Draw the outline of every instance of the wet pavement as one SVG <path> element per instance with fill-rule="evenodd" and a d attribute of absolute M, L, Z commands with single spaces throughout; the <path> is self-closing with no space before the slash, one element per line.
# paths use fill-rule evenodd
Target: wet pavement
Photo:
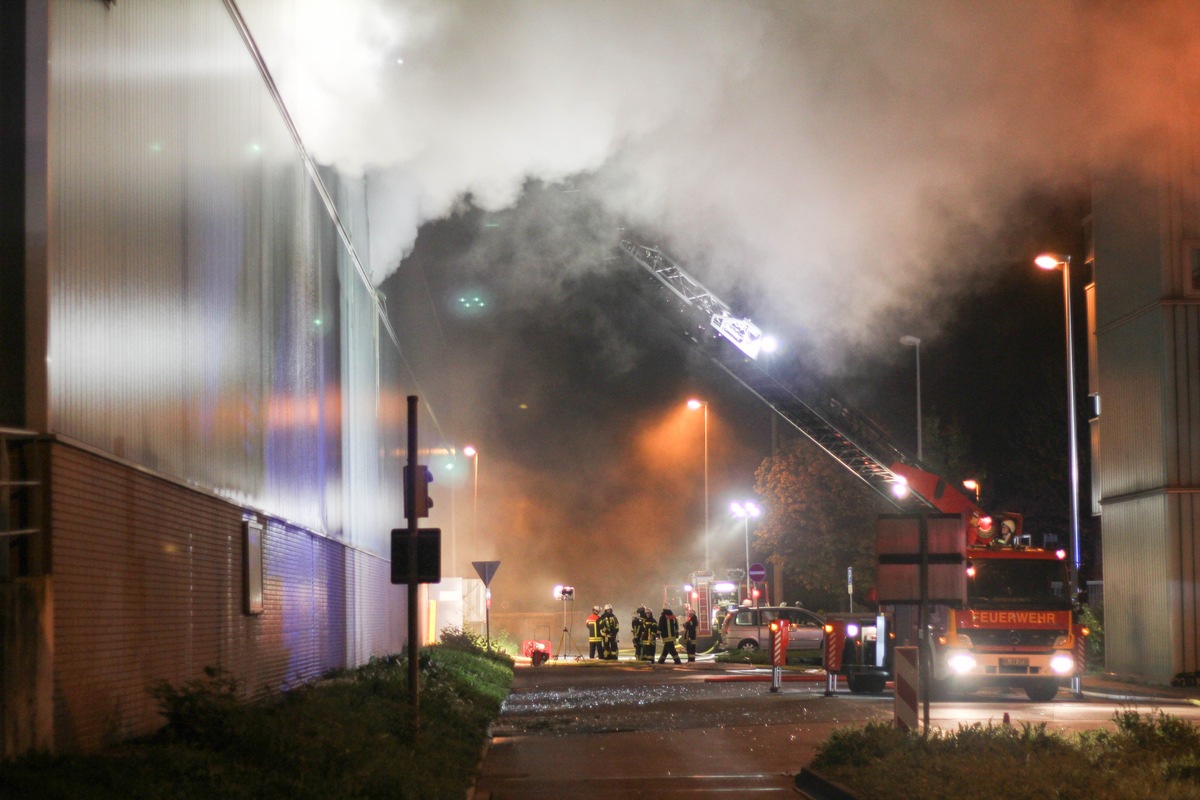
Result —
<path fill-rule="evenodd" d="M 797 796 L 793 777 L 812 756 L 815 747 L 836 727 L 889 717 L 891 707 L 878 698 L 868 703 L 824 697 L 824 681 L 787 682 L 774 694 L 766 681 L 718 681 L 713 679 L 756 672 L 743 667 L 699 662 L 692 665 L 649 667 L 632 662 L 586 663 L 518 669 L 513 691 L 494 730 L 475 791 L 475 798 L 635 798 L 639 797 L 686 798 L 751 792 L 756 796 Z"/>
<path fill-rule="evenodd" d="M 540 800 L 547 798 L 687 798 L 740 795 L 801 797 L 793 777 L 812 760 L 817 748 L 837 728 L 893 719 L 892 691 L 873 696 L 850 695 L 845 688 L 828 698 L 820 670 L 790 670 L 778 693 L 769 692 L 768 670 L 704 661 L 678 666 L 565 660 L 536 668 L 518 665 L 512 691 L 496 724 L 473 793 L 474 798 Z M 1029 704 L 1021 693 L 995 690 L 932 705 L 931 723 L 952 729 L 961 722 L 1001 720 L 1007 713 L 1014 723 L 1044 721 L 1067 730 L 1110 726 L 1113 709 L 1124 705 L 1200 719 L 1200 690 L 1136 684 L 1111 676 L 1085 678 L 1083 698 L 1076 698 L 1063 691 L 1053 703 Z"/>

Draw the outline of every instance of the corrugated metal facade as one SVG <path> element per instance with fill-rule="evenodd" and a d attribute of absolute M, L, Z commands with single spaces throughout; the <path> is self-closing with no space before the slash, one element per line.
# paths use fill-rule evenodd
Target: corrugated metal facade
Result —
<path fill-rule="evenodd" d="M 178 684 L 210 666 L 223 668 L 239 680 L 247 694 L 294 685 L 377 653 L 398 652 L 403 640 L 403 587 L 391 587 L 387 561 L 272 518 L 264 521 L 264 613 L 252 616 L 243 614 L 242 511 L 232 504 L 75 447 L 50 445 L 51 479 L 55 488 L 52 510 L 54 579 L 55 697 L 55 746 L 61 749 L 93 748 L 107 739 L 151 730 L 162 722 L 147 686 L 162 679 Z"/>
<path fill-rule="evenodd" d="M 45 26 L 45 64 L 32 46 L 26 84 L 49 68 L 44 104 L 47 148 L 44 165 L 34 160 L 28 176 L 46 180 L 48 236 L 26 227 L 32 294 L 25 346 L 33 377 L 23 391 L 27 420 L 45 450 L 45 540 L 50 566 L 0 584 L 6 650 L 0 658 L 6 755 L 30 747 L 93 748 L 109 737 L 146 732 L 162 722 L 145 687 L 160 678 L 178 684 L 210 666 L 228 669 L 251 693 L 286 686 L 399 649 L 404 637 L 405 597 L 389 580 L 389 530 L 402 522 L 399 485 L 410 377 L 395 344 L 381 331 L 376 298 L 316 183 L 227 6 L 219 0 L 80 2 L 27 0 L 31 36 Z M 242 522 L 249 517 L 264 522 L 264 614 L 243 614 Z M 365 227 L 365 192 L 325 174 L 349 231 Z M 13 667 L 31 659 L 52 660 L 50 678 Z M 8 722 L 18 716 L 23 732 L 10 740 Z M 271 19 L 270 4 L 257 4 L 258 19 Z"/>
<path fill-rule="evenodd" d="M 48 429 L 328 533 L 341 536 L 341 401 L 349 387 L 341 381 L 339 243 L 287 129 L 225 8 L 218 1 L 178 4 L 54 4 L 51 16 L 51 63 L 50 410 Z"/>
<path fill-rule="evenodd" d="M 1187 258 L 1187 243 L 1200 237 L 1200 125 L 1194 116 L 1181 117 L 1177 128 L 1164 134 L 1153 147 L 1147 138 L 1138 169 L 1107 168 L 1099 172 L 1093 191 L 1092 237 L 1095 256 L 1095 299 L 1089 319 L 1094 349 L 1092 388 L 1101 392 L 1101 414 L 1093 429 L 1097 460 L 1093 476 L 1100 494 L 1103 529 L 1107 669 L 1164 682 L 1179 672 L 1200 670 L 1200 447 L 1200 278 Z M 1196 108 L 1196 89 L 1181 87 L 1181 109 Z"/>

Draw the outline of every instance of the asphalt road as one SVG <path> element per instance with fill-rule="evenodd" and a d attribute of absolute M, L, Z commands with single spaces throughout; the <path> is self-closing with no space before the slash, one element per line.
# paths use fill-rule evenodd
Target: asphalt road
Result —
<path fill-rule="evenodd" d="M 688 798 L 729 796 L 800 797 L 793 779 L 835 728 L 892 719 L 894 699 L 890 691 L 878 696 L 859 696 L 843 691 L 827 698 L 822 673 L 785 681 L 778 693 L 771 693 L 764 672 L 704 661 L 691 665 L 650 667 L 632 662 L 561 662 L 539 667 L 518 667 L 513 688 L 484 757 L 475 790 L 475 798 L 539 800 L 546 798 Z M 993 691 L 931 704 L 931 725 L 951 729 L 977 721 L 1000 723 L 1007 712 L 1012 723 L 1044 721 L 1065 731 L 1112 726 L 1113 712 L 1120 706 L 1160 709 L 1200 721 L 1200 709 L 1182 697 L 1131 694 L 1128 687 L 1087 687 L 1084 698 L 1076 699 L 1064 691 L 1052 703 L 1030 704 L 1020 692 Z"/>

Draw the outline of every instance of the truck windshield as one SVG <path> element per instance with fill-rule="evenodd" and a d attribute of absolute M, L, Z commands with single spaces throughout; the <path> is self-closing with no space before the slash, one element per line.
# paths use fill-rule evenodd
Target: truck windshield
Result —
<path fill-rule="evenodd" d="M 974 576 L 968 579 L 968 593 L 970 606 L 1013 606 L 1051 608 L 1070 608 L 1067 564 L 1061 561 L 1043 561 L 1028 559 L 974 559 Z"/>

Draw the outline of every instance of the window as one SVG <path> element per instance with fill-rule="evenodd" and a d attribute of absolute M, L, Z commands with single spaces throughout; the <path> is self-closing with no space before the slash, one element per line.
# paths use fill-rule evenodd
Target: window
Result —
<path fill-rule="evenodd" d="M 243 522 L 243 562 L 244 612 L 248 615 L 255 615 L 264 613 L 263 588 L 263 525 L 257 521 L 247 520 Z"/>

